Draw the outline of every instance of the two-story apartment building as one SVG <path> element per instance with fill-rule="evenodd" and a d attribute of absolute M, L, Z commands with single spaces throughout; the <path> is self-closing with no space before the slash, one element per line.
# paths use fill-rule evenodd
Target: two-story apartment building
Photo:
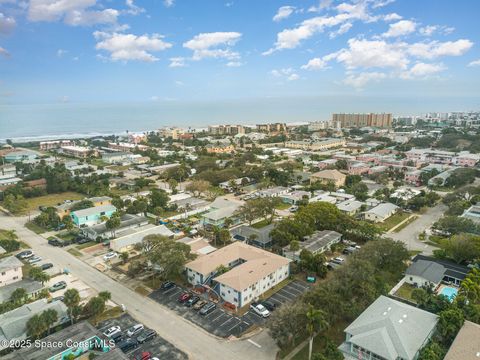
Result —
<path fill-rule="evenodd" d="M 8 285 L 22 280 L 23 276 L 22 269 L 23 263 L 14 256 L 11 256 L 0 259 L 0 287 Z"/>
<path fill-rule="evenodd" d="M 75 225 L 79 226 L 88 226 L 96 224 L 100 222 L 102 217 L 110 218 L 116 211 L 115 206 L 111 205 L 102 205 L 100 206 L 92 207 L 85 209 L 75 211 L 71 212 L 71 216 Z"/>
<path fill-rule="evenodd" d="M 222 298 L 238 307 L 242 307 L 254 300 L 274 286 L 289 277 L 289 264 L 291 260 L 258 248 L 240 242 L 236 242 L 223 248 L 204 256 L 198 258 L 186 264 L 188 281 L 193 285 L 212 284 Z M 227 271 L 217 276 L 220 267 L 226 267 Z"/>

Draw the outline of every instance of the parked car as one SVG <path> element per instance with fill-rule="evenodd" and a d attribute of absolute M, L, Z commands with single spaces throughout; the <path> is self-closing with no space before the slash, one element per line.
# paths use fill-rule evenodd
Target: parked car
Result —
<path fill-rule="evenodd" d="M 141 344 L 146 342 L 152 339 L 157 336 L 157 334 L 154 330 L 150 329 L 146 330 L 141 334 L 137 337 L 137 341 Z"/>
<path fill-rule="evenodd" d="M 60 241 L 59 239 L 53 238 L 48 240 L 48 244 L 54 246 L 58 247 L 62 247 L 65 246 L 64 242 Z"/>
<path fill-rule="evenodd" d="M 332 259 L 331 262 L 341 265 L 345 262 L 345 259 L 341 257 L 336 257 Z"/>
<path fill-rule="evenodd" d="M 75 240 L 76 243 L 79 244 L 84 244 L 90 242 L 90 239 L 82 237 L 77 237 Z"/>
<path fill-rule="evenodd" d="M 110 252 L 106 254 L 103 257 L 104 261 L 108 261 L 116 257 L 117 257 L 117 253 L 114 252 Z"/>
<path fill-rule="evenodd" d="M 152 354 L 149 352 L 143 351 L 145 352 L 143 352 L 135 357 L 134 359 L 137 360 L 151 360 L 152 358 Z"/>
<path fill-rule="evenodd" d="M 119 326 L 113 326 L 109 328 L 104 332 L 103 331 L 103 335 L 110 338 L 114 335 L 118 333 L 121 333 L 121 327 Z"/>
<path fill-rule="evenodd" d="M 61 281 L 52 285 L 49 289 L 50 292 L 55 292 L 59 290 L 64 289 L 68 286 L 67 285 L 65 281 Z"/>
<path fill-rule="evenodd" d="M 262 301 L 261 304 L 262 305 L 269 311 L 271 312 L 275 310 L 276 308 L 276 304 L 272 302 L 268 301 Z"/>
<path fill-rule="evenodd" d="M 357 248 L 352 246 L 348 246 L 350 247 L 345 248 L 342 253 L 346 255 L 348 255 L 353 253 L 358 250 L 357 249 Z"/>
<path fill-rule="evenodd" d="M 110 339 L 114 341 L 116 344 L 121 342 L 122 340 L 123 342 L 124 335 L 121 331 L 120 332 L 114 333 L 114 334 L 110 336 Z"/>
<path fill-rule="evenodd" d="M 288 212 L 294 212 L 298 211 L 298 206 L 296 205 L 291 206 L 288 210 L 290 211 Z"/>
<path fill-rule="evenodd" d="M 160 289 L 165 291 L 175 287 L 176 286 L 175 283 L 174 283 L 170 281 L 165 281 L 167 282 L 162 283 L 160 287 Z"/>
<path fill-rule="evenodd" d="M 328 269 L 333 270 L 339 268 L 341 265 L 332 261 L 331 261 L 326 264 L 328 265 L 326 265 Z"/>
<path fill-rule="evenodd" d="M 34 256 L 30 258 L 26 261 L 30 264 L 32 264 L 40 262 L 43 259 L 39 256 Z"/>
<path fill-rule="evenodd" d="M 138 334 L 145 329 L 143 324 L 137 324 L 135 325 L 134 325 L 127 330 L 127 334 L 130 338 L 131 337 Z"/>
<path fill-rule="evenodd" d="M 264 318 L 266 318 L 270 316 L 270 314 L 269 310 L 265 308 L 262 304 L 254 303 L 253 302 L 250 306 L 251 311 L 252 310 L 258 315 Z"/>
<path fill-rule="evenodd" d="M 199 300 L 193 307 L 193 309 L 197 311 L 199 310 L 208 303 L 206 300 Z"/>
<path fill-rule="evenodd" d="M 129 338 L 126 339 L 118 343 L 117 346 L 121 350 L 125 353 L 129 351 L 138 347 L 138 343 L 135 339 Z"/>
<path fill-rule="evenodd" d="M 178 302 L 183 303 L 184 303 L 192 296 L 191 294 L 187 292 L 183 292 L 180 296 L 179 295 Z"/>
<path fill-rule="evenodd" d="M 199 313 L 201 314 L 199 315 L 206 315 L 215 310 L 216 306 L 216 304 L 212 302 L 210 302 L 208 303 L 202 307 Z"/>
<path fill-rule="evenodd" d="M 20 259 L 27 259 L 34 256 L 34 254 L 32 250 L 24 250 L 16 255 L 17 258 Z"/>
<path fill-rule="evenodd" d="M 40 264 L 40 269 L 42 270 L 46 270 L 52 268 L 53 266 L 53 264 L 51 263 L 45 263 L 41 265 Z"/>
<path fill-rule="evenodd" d="M 51 302 L 59 301 L 63 301 L 64 300 L 64 296 L 57 296 L 59 297 L 52 298 Z"/>
<path fill-rule="evenodd" d="M 185 303 L 185 306 L 190 307 L 196 304 L 200 299 L 200 297 L 196 295 L 191 296 Z"/>

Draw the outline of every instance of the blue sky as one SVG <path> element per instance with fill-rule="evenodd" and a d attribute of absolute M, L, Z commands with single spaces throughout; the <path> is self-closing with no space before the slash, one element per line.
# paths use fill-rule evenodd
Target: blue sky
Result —
<path fill-rule="evenodd" d="M 425 110 L 466 110 L 478 107 L 480 71 L 479 29 L 477 24 L 480 5 L 478 1 L 399 0 L 311 1 L 229 0 L 29 0 L 0 0 L 0 105 L 53 104 L 57 103 L 96 104 L 154 103 L 180 107 L 187 104 L 209 104 L 209 108 L 215 109 L 215 103 L 221 104 L 222 114 L 228 123 L 228 103 L 235 102 L 234 110 L 255 117 L 254 103 L 264 117 L 263 101 L 274 118 L 285 111 L 271 103 L 288 103 L 291 108 L 302 107 L 299 118 L 290 121 L 315 119 L 318 105 L 309 112 L 302 108 L 320 102 L 338 104 L 328 111 L 367 111 L 364 104 L 369 103 L 371 110 L 391 111 L 404 114 Z M 420 99 L 424 99 L 428 107 L 422 108 Z M 189 116 L 196 117 L 193 109 Z"/>

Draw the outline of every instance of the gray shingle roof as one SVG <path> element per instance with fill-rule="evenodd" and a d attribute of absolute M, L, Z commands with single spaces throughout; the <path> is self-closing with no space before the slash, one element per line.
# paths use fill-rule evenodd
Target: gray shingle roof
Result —
<path fill-rule="evenodd" d="M 445 274 L 446 268 L 440 264 L 433 262 L 425 260 L 418 260 L 410 265 L 406 272 L 407 275 L 419 276 L 431 282 L 435 283 L 439 283 L 443 278 Z"/>
<path fill-rule="evenodd" d="M 4 272 L 18 267 L 22 267 L 23 263 L 15 257 L 14 256 L 11 256 L 0 259 L 0 272 Z"/>
<path fill-rule="evenodd" d="M 29 279 L 25 279 L 0 287 L 0 303 L 2 303 L 9 300 L 13 292 L 18 288 L 23 288 L 28 294 L 32 294 L 40 290 L 45 287 L 40 282 Z"/>
<path fill-rule="evenodd" d="M 418 352 L 425 342 L 431 335 L 438 321 L 438 316 L 384 296 L 381 296 L 373 303 L 352 323 L 344 331 L 352 336 L 348 341 L 383 357 L 388 360 L 395 360 L 399 357 L 408 360 L 413 360 Z"/>

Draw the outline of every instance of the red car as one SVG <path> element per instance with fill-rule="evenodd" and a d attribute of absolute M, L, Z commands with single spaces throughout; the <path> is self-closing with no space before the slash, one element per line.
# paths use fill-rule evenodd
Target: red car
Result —
<path fill-rule="evenodd" d="M 186 292 L 185 292 L 183 293 L 182 293 L 178 299 L 178 302 L 183 303 L 184 303 L 188 300 L 189 300 L 192 295 L 190 293 Z"/>
<path fill-rule="evenodd" d="M 153 355 L 149 352 L 142 352 L 141 354 L 135 357 L 135 360 L 150 360 L 152 356 Z"/>

